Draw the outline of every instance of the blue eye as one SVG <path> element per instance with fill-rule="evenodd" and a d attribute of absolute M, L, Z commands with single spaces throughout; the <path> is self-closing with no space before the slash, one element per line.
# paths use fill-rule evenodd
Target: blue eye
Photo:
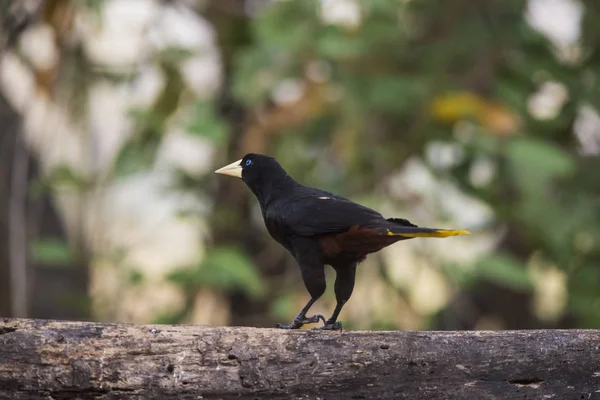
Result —
<path fill-rule="evenodd" d="M 252 160 L 248 159 L 247 161 L 246 159 L 245 166 L 248 166 L 252 164 Z"/>

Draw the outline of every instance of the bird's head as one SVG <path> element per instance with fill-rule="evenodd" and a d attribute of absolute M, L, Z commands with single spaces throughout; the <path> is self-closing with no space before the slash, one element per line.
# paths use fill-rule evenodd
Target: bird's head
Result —
<path fill-rule="evenodd" d="M 289 179 L 288 175 L 280 165 L 274 158 L 260 154 L 251 153 L 244 156 L 243 158 L 221 168 L 214 173 L 228 175 L 241 178 L 253 192 L 257 193 L 267 183 L 275 183 L 280 181 Z"/>

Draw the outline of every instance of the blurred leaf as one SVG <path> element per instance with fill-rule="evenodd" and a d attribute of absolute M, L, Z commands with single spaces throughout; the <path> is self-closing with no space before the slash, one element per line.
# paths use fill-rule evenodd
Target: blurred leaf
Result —
<path fill-rule="evenodd" d="M 134 109 L 129 110 L 129 115 L 133 120 L 136 126 L 137 134 L 124 144 L 116 158 L 113 168 L 113 172 L 118 178 L 145 171 L 150 169 L 154 164 L 156 153 L 160 144 L 161 138 L 161 133 L 164 127 L 164 116 L 155 110 L 149 109 Z"/>
<path fill-rule="evenodd" d="M 180 319 L 178 314 L 160 314 L 151 321 L 151 324 L 162 325 L 172 325 L 181 323 L 181 319 Z"/>
<path fill-rule="evenodd" d="M 161 51 L 158 55 L 160 61 L 167 63 L 173 64 L 177 64 L 185 61 L 196 55 L 194 52 L 189 49 L 185 48 L 174 47 L 170 47 Z"/>
<path fill-rule="evenodd" d="M 236 70 L 233 76 L 233 94 L 247 104 L 258 104 L 267 99 L 270 90 L 284 78 L 296 76 L 302 71 L 301 61 L 313 51 L 314 41 L 319 35 L 321 25 L 316 12 L 319 6 L 316 0 L 274 2 L 264 7 L 252 25 L 255 38 L 254 45 L 241 49 L 236 56 Z"/>
<path fill-rule="evenodd" d="M 396 321 L 388 320 L 376 319 L 369 328 L 370 330 L 379 331 L 396 331 L 400 329 L 399 325 Z M 353 326 L 350 324 L 345 324 L 344 327 L 345 330 L 352 330 Z"/>
<path fill-rule="evenodd" d="M 180 310 L 176 310 L 171 313 L 164 313 L 160 314 L 151 321 L 152 324 L 163 325 L 168 325 L 181 324 L 188 315 L 188 312 L 185 308 Z"/>
<path fill-rule="evenodd" d="M 85 188 L 88 184 L 85 178 L 74 169 L 66 165 L 60 165 L 55 167 L 49 172 L 48 176 L 44 179 L 47 184 L 56 189 L 64 187 Z"/>
<path fill-rule="evenodd" d="M 536 139 L 519 138 L 511 141 L 508 148 L 508 153 L 515 166 L 521 167 L 525 170 L 532 170 L 538 173 L 543 177 L 561 175 L 566 175 L 573 172 L 575 166 L 570 156 L 553 144 Z"/>
<path fill-rule="evenodd" d="M 98 12 L 101 11 L 102 7 L 102 3 L 95 0 L 71 0 L 71 3 L 76 6 L 82 6 L 90 10 L 90 11 L 94 11 Z"/>
<path fill-rule="evenodd" d="M 512 168 L 513 177 L 523 191 L 538 195 L 544 194 L 544 186 L 547 185 L 549 179 L 556 177 L 562 177 L 573 173 L 575 169 L 575 164 L 572 158 L 566 153 L 551 143 L 537 139 L 529 138 L 516 138 L 509 143 L 507 151 L 507 155 Z"/>
<path fill-rule="evenodd" d="M 588 328 L 598 328 L 600 325 L 600 292 L 597 290 L 600 285 L 600 268 L 596 265 L 584 265 L 574 271 L 569 278 L 569 307 L 579 318 L 580 322 L 580 326 Z"/>
<path fill-rule="evenodd" d="M 295 1 L 275 2 L 270 5 L 265 7 L 253 26 L 257 41 L 262 45 L 272 50 L 280 52 L 282 51 L 296 53 L 311 47 L 314 42 L 314 38 L 319 34 L 319 23 L 316 12 L 320 4 L 315 0 L 304 0 L 302 1 Z"/>
<path fill-rule="evenodd" d="M 185 268 L 179 270 L 169 275 L 168 279 L 182 286 L 191 291 L 199 287 L 205 287 L 218 288 L 222 290 L 240 290 L 252 297 L 259 297 L 262 293 L 264 289 L 263 283 L 253 263 L 246 255 L 236 248 L 220 247 L 221 248 L 210 249 L 201 263 L 199 267 Z"/>
<path fill-rule="evenodd" d="M 87 316 L 92 316 L 92 300 L 89 296 L 69 291 L 61 291 L 57 298 L 58 303 L 64 306 L 68 310 L 74 311 L 80 315 Z"/>
<path fill-rule="evenodd" d="M 219 119 L 213 109 L 211 104 L 203 102 L 198 102 L 194 108 L 193 117 L 186 130 L 188 133 L 209 139 L 216 144 L 223 144 L 227 138 L 227 125 L 223 120 Z"/>
<path fill-rule="evenodd" d="M 340 60 L 356 58 L 364 54 L 365 50 L 365 44 L 359 35 L 348 35 L 344 33 L 344 30 L 336 27 L 329 27 L 317 40 L 316 45 L 318 53 L 322 56 L 329 59 Z"/>
<path fill-rule="evenodd" d="M 180 191 L 194 194 L 194 196 L 205 197 L 207 194 L 205 189 L 208 184 L 208 179 L 205 174 L 199 176 L 191 173 L 180 168 L 175 168 L 172 182 L 168 185 L 166 190 L 171 191 Z"/>
<path fill-rule="evenodd" d="M 152 131 L 154 132 L 162 130 L 164 125 L 164 116 L 159 115 L 155 110 L 148 109 L 133 108 L 129 110 L 128 115 L 133 121 L 137 128 L 141 131 Z"/>
<path fill-rule="evenodd" d="M 28 194 L 33 198 L 39 198 L 48 192 L 50 188 L 44 179 L 38 178 L 33 178 L 29 180 Z"/>
<path fill-rule="evenodd" d="M 477 275 L 494 283 L 517 290 L 530 290 L 533 286 L 524 264 L 510 256 L 503 254 L 494 254 L 485 257 L 479 260 L 476 266 Z"/>
<path fill-rule="evenodd" d="M 259 104 L 267 98 L 268 94 L 279 78 L 278 72 L 274 68 L 273 61 L 270 53 L 263 49 L 248 49 L 239 53 L 237 57 L 237 68 L 236 73 L 233 78 L 232 90 L 236 97 L 248 105 Z"/>
<path fill-rule="evenodd" d="M 117 178 L 125 177 L 137 173 L 149 170 L 153 166 L 160 141 L 160 137 L 150 136 L 152 137 L 147 137 L 142 140 L 137 138 L 126 143 L 118 155 L 114 165 L 113 172 Z"/>
<path fill-rule="evenodd" d="M 132 286 L 136 286 L 142 284 L 144 280 L 144 276 L 141 271 L 135 270 L 130 270 L 128 278 L 128 283 Z"/>
<path fill-rule="evenodd" d="M 273 301 L 271 305 L 271 314 L 276 318 L 284 319 L 287 318 L 295 312 L 297 312 L 296 307 L 294 294 L 287 294 L 280 296 Z"/>
<path fill-rule="evenodd" d="M 422 98 L 426 89 L 425 85 L 420 80 L 412 78 L 408 78 L 398 75 L 377 75 L 370 77 L 365 83 L 368 88 L 368 101 L 373 108 L 379 111 L 384 111 L 392 113 L 403 112 L 414 112 L 414 107 Z"/>
<path fill-rule="evenodd" d="M 450 279 L 461 287 L 467 287 L 474 283 L 476 278 L 475 273 L 470 269 L 461 267 L 461 266 L 454 263 L 447 263 L 444 267 L 443 271 L 448 275 Z"/>
<path fill-rule="evenodd" d="M 33 258 L 36 263 L 44 264 L 52 266 L 67 267 L 72 267 L 73 256 L 72 252 L 67 242 L 58 238 L 47 237 L 45 238 L 41 238 L 31 244 L 31 249 Z"/>
<path fill-rule="evenodd" d="M 527 101 L 529 97 L 529 93 L 525 92 L 523 89 L 523 85 L 520 85 L 519 82 L 513 82 L 509 80 L 505 79 L 498 82 L 496 86 L 495 93 L 498 99 L 511 108 L 521 110 L 525 110 L 527 106 Z"/>

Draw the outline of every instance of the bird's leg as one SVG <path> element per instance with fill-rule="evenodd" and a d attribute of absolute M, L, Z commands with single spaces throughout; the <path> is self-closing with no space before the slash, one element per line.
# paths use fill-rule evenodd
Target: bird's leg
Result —
<path fill-rule="evenodd" d="M 309 264 L 305 263 L 300 263 L 302 275 L 305 285 L 311 296 L 311 298 L 301 311 L 296 316 L 290 324 L 277 324 L 275 327 L 285 329 L 297 329 L 308 323 L 316 323 L 322 320 L 325 324 L 325 317 L 322 315 L 316 315 L 307 318 L 306 314 L 310 308 L 325 291 L 326 285 L 324 266 L 318 263 L 313 263 Z"/>
<path fill-rule="evenodd" d="M 326 321 L 324 321 L 324 325 L 315 329 L 326 330 L 342 330 L 342 323 L 338 321 L 336 321 L 339 314 L 345 302 L 341 302 L 337 301 L 336 307 L 333 314 L 332 314 L 331 318 Z"/>
<path fill-rule="evenodd" d="M 342 266 L 334 267 L 336 271 L 336 279 L 334 287 L 337 303 L 334 311 L 331 317 L 325 322 L 324 326 L 317 328 L 323 330 L 342 330 L 342 322 L 336 321 L 345 303 L 348 301 L 352 294 L 355 281 L 356 264 Z"/>
<path fill-rule="evenodd" d="M 292 323 L 288 324 L 284 324 L 278 323 L 276 327 L 283 329 L 297 329 L 303 326 L 304 324 L 315 323 L 319 322 L 321 319 L 325 324 L 325 317 L 322 315 L 316 315 L 307 318 L 306 314 L 311 306 L 316 302 L 317 298 L 311 298 L 302 310 L 297 314 Z"/>

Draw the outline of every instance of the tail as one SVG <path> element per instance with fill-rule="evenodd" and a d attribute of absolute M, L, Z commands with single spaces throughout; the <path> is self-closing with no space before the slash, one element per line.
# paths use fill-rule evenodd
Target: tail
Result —
<path fill-rule="evenodd" d="M 415 225 L 404 219 L 391 218 L 386 220 L 390 222 L 386 227 L 388 236 L 401 236 L 406 238 L 427 237 L 441 238 L 469 234 L 471 233 L 467 230 L 453 230 L 430 228 L 423 228 Z"/>

